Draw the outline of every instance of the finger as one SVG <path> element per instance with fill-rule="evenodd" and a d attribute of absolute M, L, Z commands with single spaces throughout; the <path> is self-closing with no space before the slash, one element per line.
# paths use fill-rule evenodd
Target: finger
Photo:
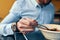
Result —
<path fill-rule="evenodd" d="M 35 20 L 30 18 L 21 18 L 29 22 L 34 23 L 39 23 Z"/>
<path fill-rule="evenodd" d="M 24 18 L 27 20 L 31 22 L 35 22 L 36 20 L 29 18 Z"/>
<path fill-rule="evenodd" d="M 18 26 L 20 28 L 26 28 L 27 29 L 34 28 L 34 27 L 26 25 L 19 23 Z"/>
<path fill-rule="evenodd" d="M 25 19 L 21 19 L 20 22 L 21 23 L 27 25 L 31 25 L 31 22 Z"/>
<path fill-rule="evenodd" d="M 24 18 L 28 21 L 30 21 L 31 25 L 35 26 L 39 24 L 38 23 L 37 21 L 30 18 Z"/>
<path fill-rule="evenodd" d="M 30 32 L 34 30 L 35 29 L 28 29 L 20 28 L 20 32 Z"/>
<path fill-rule="evenodd" d="M 22 32 L 20 33 L 27 34 L 31 32 L 29 32 Z"/>
<path fill-rule="evenodd" d="M 27 34 L 29 33 L 32 32 L 31 30 L 30 32 L 22 32 L 20 33 Z"/>
<path fill-rule="evenodd" d="M 30 18 L 22 18 L 22 20 L 26 20 L 32 22 L 34 22 L 37 21 Z"/>
<path fill-rule="evenodd" d="M 33 29 L 24 29 L 23 32 L 29 32 L 33 31 Z"/>
<path fill-rule="evenodd" d="M 27 25 L 36 26 L 38 25 L 38 21 L 37 23 L 35 19 L 33 22 L 33 19 L 29 18 L 23 18 L 19 21 L 22 23 Z"/>
<path fill-rule="evenodd" d="M 28 32 L 22 32 L 20 33 L 26 34 Z"/>

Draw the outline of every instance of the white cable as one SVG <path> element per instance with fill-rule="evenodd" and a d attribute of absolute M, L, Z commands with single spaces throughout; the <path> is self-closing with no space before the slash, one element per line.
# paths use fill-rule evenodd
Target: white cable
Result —
<path fill-rule="evenodd" d="M 24 33 L 23 35 L 26 40 L 28 40 L 28 39 Z"/>

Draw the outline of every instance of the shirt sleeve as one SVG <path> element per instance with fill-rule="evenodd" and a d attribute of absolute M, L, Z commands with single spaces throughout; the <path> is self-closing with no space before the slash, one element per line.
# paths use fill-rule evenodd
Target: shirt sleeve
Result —
<path fill-rule="evenodd" d="M 13 13 L 9 13 L 0 24 L 0 34 L 5 36 L 14 34 L 11 28 L 12 24 L 12 23 L 17 22 L 20 18 L 16 15 Z"/>
<path fill-rule="evenodd" d="M 14 34 L 11 28 L 11 25 L 13 24 L 0 24 L 0 34 L 5 36 Z"/>
<path fill-rule="evenodd" d="M 17 0 L 17 2 L 16 0 L 11 8 L 11 10 L 10 10 L 8 15 L 4 18 L 0 24 L 0 34 L 5 36 L 14 34 L 11 28 L 12 24 L 12 23 L 16 22 L 21 19 L 20 13 L 21 11 L 21 5 L 23 0 Z"/>

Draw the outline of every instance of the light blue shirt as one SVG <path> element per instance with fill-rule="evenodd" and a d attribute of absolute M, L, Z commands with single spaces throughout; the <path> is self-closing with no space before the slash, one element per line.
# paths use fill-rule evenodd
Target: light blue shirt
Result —
<path fill-rule="evenodd" d="M 42 8 L 41 7 L 35 0 L 16 0 L 13 5 L 10 11 L 9 12 L 9 13 L 4 19 L 1 23 L 0 26 L 0 34 L 4 35 L 5 36 L 14 34 L 11 28 L 12 23 L 15 22 L 16 22 L 22 18 L 26 17 L 31 18 L 35 20 L 40 24 L 48 24 L 52 23 L 54 16 L 54 8 L 51 2 L 49 5 L 48 5 Z"/>

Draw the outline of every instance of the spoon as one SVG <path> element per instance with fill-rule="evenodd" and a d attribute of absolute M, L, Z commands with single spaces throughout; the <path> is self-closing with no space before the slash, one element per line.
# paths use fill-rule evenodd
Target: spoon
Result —
<path fill-rule="evenodd" d="M 40 24 L 36 27 L 39 28 L 50 30 L 45 26 Z"/>

